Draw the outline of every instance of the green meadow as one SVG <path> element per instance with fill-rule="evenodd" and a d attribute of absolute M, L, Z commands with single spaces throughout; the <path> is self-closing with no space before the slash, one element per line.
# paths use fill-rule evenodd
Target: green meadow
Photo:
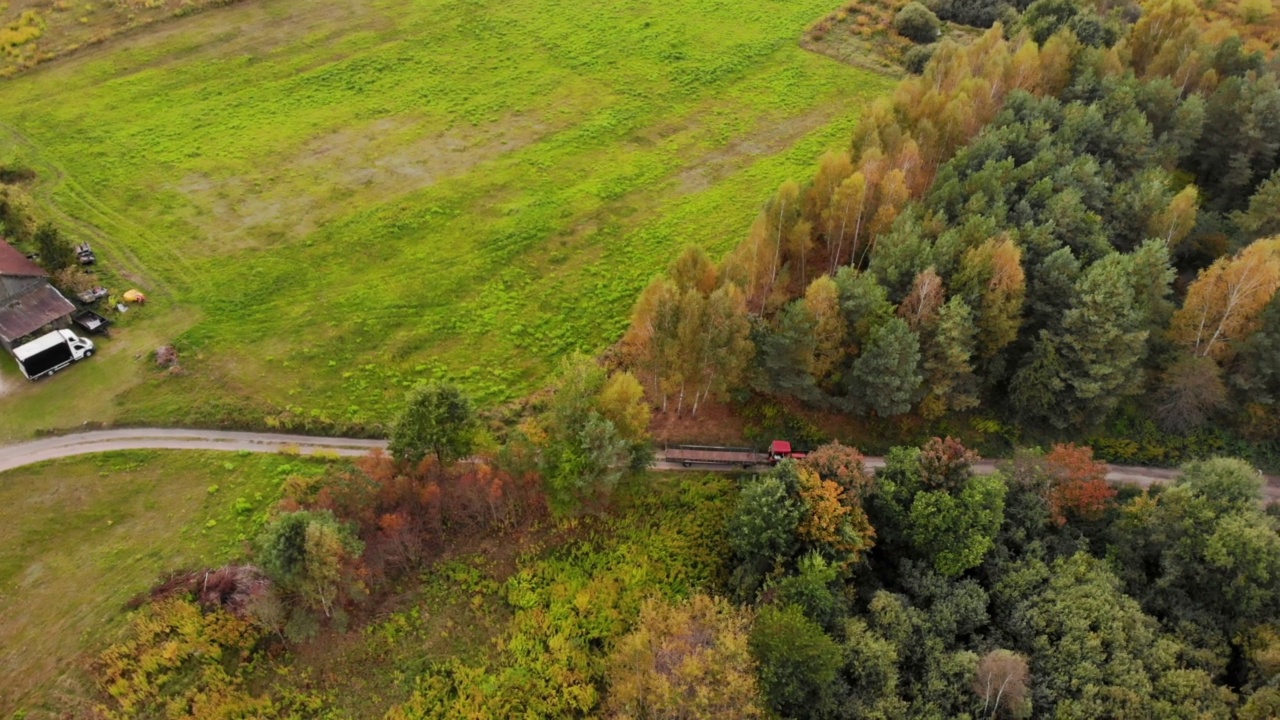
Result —
<path fill-rule="evenodd" d="M 37 69 L 0 86 L 0 157 L 17 157 L 40 172 L 32 192 L 73 237 L 94 241 L 116 288 L 139 287 L 151 296 L 111 341 L 97 373 L 76 368 L 34 388 L 14 381 L 12 364 L 0 365 L 0 438 L 93 421 L 216 423 L 368 430 L 389 418 L 405 388 L 422 379 L 449 376 L 490 405 L 536 389 L 565 352 L 598 351 L 621 336 L 634 296 L 683 244 L 698 243 L 717 254 L 741 239 L 768 193 L 783 179 L 804 177 L 823 150 L 843 144 L 863 108 L 893 81 L 799 49 L 802 29 L 831 8 L 830 0 L 569 3 L 562 0 L 333 0 L 253 0 L 149 29 Z M 146 357 L 167 340 L 179 347 L 182 372 L 160 373 Z"/>
<path fill-rule="evenodd" d="M 166 572 L 217 565 L 243 557 L 245 543 L 258 535 L 266 509 L 279 499 L 281 483 L 288 477 L 323 473 L 324 461 L 296 457 L 208 452 L 130 451 L 71 458 L 0 473 L 0 718 L 25 707 L 35 717 L 90 717 L 85 700 L 94 696 L 85 663 L 106 644 L 116 641 L 127 621 L 127 601 L 151 588 Z"/>

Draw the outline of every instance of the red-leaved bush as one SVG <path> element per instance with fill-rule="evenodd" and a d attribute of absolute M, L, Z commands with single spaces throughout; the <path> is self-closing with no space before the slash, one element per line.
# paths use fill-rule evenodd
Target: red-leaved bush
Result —
<path fill-rule="evenodd" d="M 384 574 L 414 567 L 443 550 L 446 539 L 462 534 L 511 529 L 543 516 L 548 508 L 539 475 L 531 472 L 511 473 L 484 460 L 461 462 L 444 469 L 431 457 L 410 468 L 398 463 L 381 450 L 375 450 L 358 460 L 354 471 L 330 474 L 313 482 L 286 483 L 286 496 L 282 504 L 283 509 L 327 509 L 341 520 L 356 523 L 360 539 L 365 543 L 364 563 L 371 573 Z"/>

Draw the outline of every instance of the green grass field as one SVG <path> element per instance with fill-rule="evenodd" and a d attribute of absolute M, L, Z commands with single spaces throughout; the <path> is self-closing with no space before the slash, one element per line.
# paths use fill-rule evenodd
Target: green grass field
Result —
<path fill-rule="evenodd" d="M 150 588 L 164 572 L 220 564 L 244 555 L 244 541 L 256 535 L 266 508 L 278 500 L 280 484 L 290 475 L 321 471 L 322 461 L 271 455 L 155 451 L 110 453 L 46 463 L 0 474 L 0 718 L 24 707 L 36 717 L 62 717 L 67 710 L 80 717 L 89 691 L 82 658 L 99 651 L 123 629 L 128 599 Z"/>
<path fill-rule="evenodd" d="M 17 156 L 41 172 L 34 192 L 73 235 L 97 241 L 120 290 L 136 284 L 155 300 L 114 340 L 116 363 L 96 373 L 79 368 L 33 388 L 14 381 L 12 366 L 0 366 L 13 391 L 0 395 L 0 439 L 91 420 L 344 426 L 373 426 L 389 417 L 407 385 L 444 375 L 460 381 L 485 404 L 517 397 L 542 382 L 558 357 L 573 349 L 598 350 L 619 337 L 638 289 L 687 242 L 722 252 L 741 238 L 767 195 L 784 178 L 805 176 L 823 150 L 844 143 L 861 110 L 893 81 L 799 49 L 800 32 L 830 7 L 830 0 L 740 3 L 694 0 L 656 4 L 623 2 L 387 0 L 260 0 L 168 23 L 37 69 L 5 84 L 0 109 L 0 156 Z M 185 374 L 170 376 L 148 369 L 145 355 L 167 339 L 178 342 Z"/>

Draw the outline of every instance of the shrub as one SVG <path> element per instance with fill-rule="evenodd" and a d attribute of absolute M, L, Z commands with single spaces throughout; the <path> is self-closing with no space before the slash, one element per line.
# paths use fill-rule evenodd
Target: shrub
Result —
<path fill-rule="evenodd" d="M 471 667 L 457 660 L 428 668 L 408 702 L 386 714 L 390 720 L 471 717 L 578 717 L 599 715 L 600 690 L 605 680 L 605 650 L 619 645 L 639 616 L 647 598 L 675 598 L 717 580 L 725 547 L 723 524 L 732 496 L 731 482 L 714 476 L 683 482 L 654 484 L 620 500 L 635 503 L 622 517 L 607 520 L 598 536 L 568 545 L 542 558 L 521 560 L 520 570 L 505 582 L 506 602 L 514 611 L 509 632 L 499 650 L 483 667 Z"/>
<path fill-rule="evenodd" d="M 607 675 L 610 693 L 605 706 L 606 715 L 616 718 L 676 717 L 697 720 L 719 718 L 757 719 L 765 717 L 760 705 L 756 667 L 748 648 L 746 618 L 728 602 L 698 594 L 678 606 L 652 599 L 643 605 L 637 626 L 621 640 L 609 659 Z"/>
<path fill-rule="evenodd" d="M 95 680 L 109 701 L 96 714 L 106 718 L 166 717 L 266 717 L 274 715 L 270 699 L 252 696 L 244 689 L 238 668 L 250 660 L 261 636 L 250 621 L 240 619 L 224 611 L 203 612 L 196 604 L 184 599 L 166 599 L 147 609 L 132 620 L 127 639 L 106 649 L 94 667 Z"/>
<path fill-rule="evenodd" d="M 362 590 L 357 567 L 364 547 L 348 526 L 340 522 L 328 511 L 313 512 L 304 511 L 283 514 L 268 526 L 260 539 L 258 552 L 264 571 L 282 588 L 297 595 L 308 607 L 323 611 L 326 617 L 332 617 L 337 604 L 354 590 Z"/>
<path fill-rule="evenodd" d="M 919 2 L 914 0 L 903 7 L 896 15 L 893 22 L 894 29 L 901 35 L 917 43 L 925 44 L 933 42 L 938 38 L 940 31 L 940 22 L 937 15 Z"/>
<path fill-rule="evenodd" d="M 907 50 L 903 57 L 903 66 L 910 73 L 919 75 L 923 73 L 928 63 L 932 58 L 934 51 L 934 45 L 916 45 Z"/>
<path fill-rule="evenodd" d="M 1004 0 L 930 0 L 929 6 L 941 19 L 975 27 L 989 28 L 999 21 L 1003 22 L 1007 28 L 1016 25 L 1019 18 L 1018 13 L 1030 4 L 1024 0 L 1017 0 L 1012 4 Z"/>
<path fill-rule="evenodd" d="M 75 262 L 75 251 L 72 245 L 54 225 L 46 223 L 40 226 L 35 233 L 35 243 L 38 250 L 40 263 L 49 271 L 54 273 L 73 266 Z"/>
<path fill-rule="evenodd" d="M 1273 6 L 1271 0 L 1242 0 L 1239 6 L 1241 17 L 1246 24 L 1255 24 L 1260 22 L 1269 17 L 1273 12 Z"/>

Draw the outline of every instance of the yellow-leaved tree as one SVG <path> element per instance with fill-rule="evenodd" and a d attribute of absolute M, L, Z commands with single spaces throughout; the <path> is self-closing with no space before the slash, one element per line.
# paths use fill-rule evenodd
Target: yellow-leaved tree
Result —
<path fill-rule="evenodd" d="M 981 245 L 968 251 L 963 259 L 957 285 L 966 301 L 975 310 L 979 356 L 987 358 L 993 357 L 1015 340 L 1022 321 L 1022 312 L 1026 288 L 1026 276 L 1021 264 L 1021 250 L 1011 239 L 1003 236 L 987 240 Z"/>
<path fill-rule="evenodd" d="M 1221 258 L 1202 272 L 1189 287 L 1184 304 L 1174 315 L 1170 332 L 1173 340 L 1197 356 L 1210 357 L 1220 362 L 1230 358 L 1233 353 L 1233 341 L 1243 339 L 1255 328 L 1260 314 L 1280 286 L 1280 237 L 1257 240 L 1234 256 Z"/>
<path fill-rule="evenodd" d="M 804 299 L 806 308 L 815 320 L 814 336 L 815 340 L 813 374 L 816 380 L 820 383 L 833 374 L 843 361 L 847 351 L 847 329 L 845 319 L 839 304 L 839 289 L 829 275 L 822 275 L 808 286 Z"/>

